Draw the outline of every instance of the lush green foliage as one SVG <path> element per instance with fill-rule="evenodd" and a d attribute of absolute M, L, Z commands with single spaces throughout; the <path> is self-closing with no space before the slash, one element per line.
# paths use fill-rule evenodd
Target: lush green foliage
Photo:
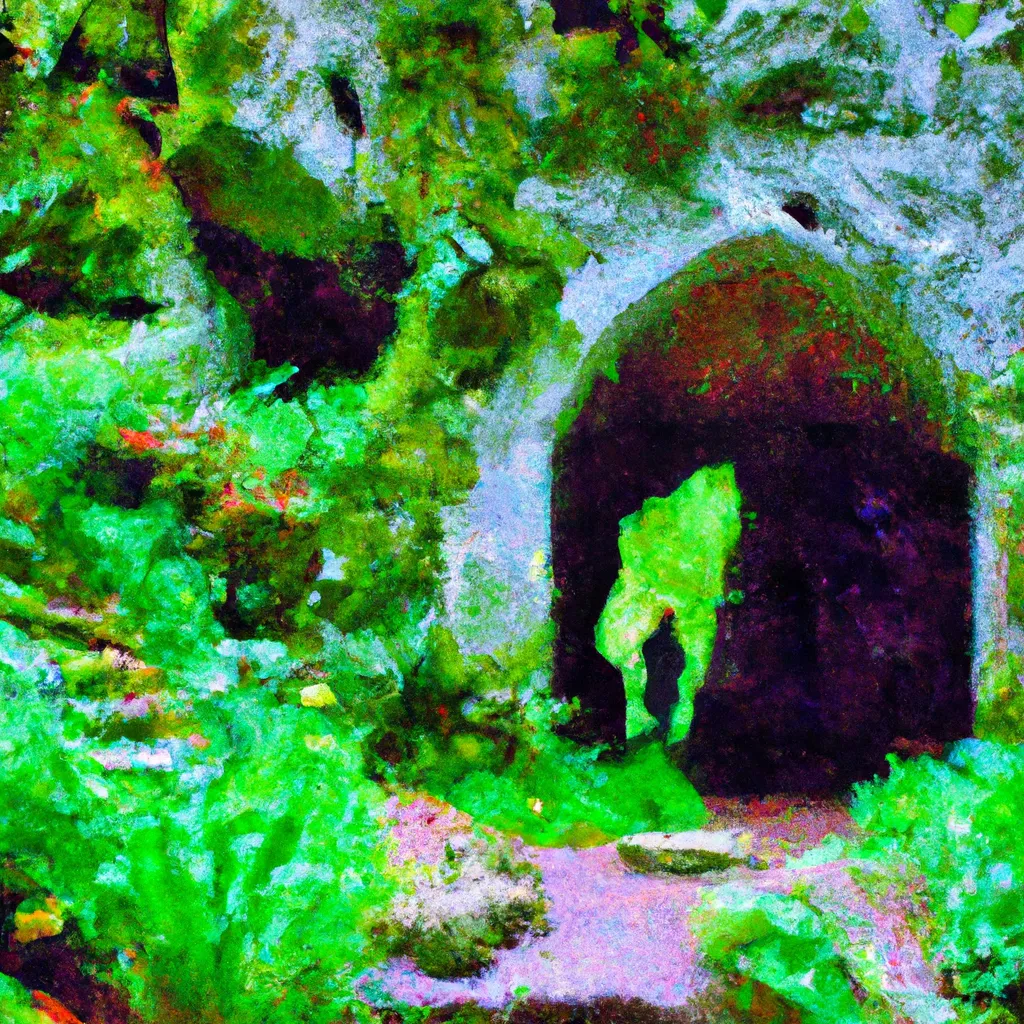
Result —
<path fill-rule="evenodd" d="M 1024 808 L 1024 751 L 992 742 L 969 740 L 959 742 L 944 762 L 925 757 L 903 763 L 893 758 L 889 780 L 859 787 L 853 815 L 872 834 L 863 851 L 867 856 L 902 860 L 925 879 L 934 918 L 931 946 L 958 993 L 968 997 L 1003 995 L 1024 972 L 1024 908 L 1019 880 L 1024 872 L 1024 854 L 1019 841 L 1019 824 Z"/>
<path fill-rule="evenodd" d="M 579 333 L 558 312 L 563 286 L 589 253 L 561 224 L 516 202 L 521 184 L 535 174 L 560 187 L 593 175 L 696 195 L 715 103 L 746 129 L 867 130 L 886 79 L 880 71 L 834 72 L 790 64 L 713 100 L 680 32 L 644 28 L 657 4 L 614 5 L 620 27 L 555 36 L 549 7 L 539 4 L 529 25 L 513 0 L 417 0 L 374 4 L 372 72 L 283 21 L 277 4 L 239 0 L 8 0 L 0 49 L 0 509 L 0 849 L 8 860 L 2 886 L 30 900 L 57 899 L 67 944 L 150 1020 L 333 1022 L 358 1009 L 352 983 L 390 948 L 379 927 L 394 889 L 381 819 L 383 785 L 430 789 L 482 820 L 541 843 L 593 843 L 634 831 L 694 827 L 706 816 L 699 797 L 656 742 L 617 752 L 580 746 L 557 732 L 574 714 L 547 694 L 551 633 L 486 656 L 466 656 L 442 620 L 443 514 L 476 484 L 475 423 L 503 373 L 523 373 L 541 349 L 571 361 Z M 888 784 L 861 792 L 859 814 L 880 836 L 874 848 L 915 858 L 939 896 L 936 906 L 962 993 L 1001 993 L 1020 971 L 1013 838 L 1015 753 L 964 746 L 952 764 L 899 767 Z M 369 371 L 295 375 L 293 365 L 254 362 L 252 311 L 272 290 L 269 272 L 240 299 L 229 290 L 242 258 L 215 273 L 200 236 L 211 224 L 260 254 L 335 267 L 338 287 L 358 307 L 378 300 L 395 309 L 396 325 Z M 706 933 L 716 962 L 778 988 L 778 963 L 810 958 L 822 971 L 812 993 L 778 989 L 792 1003 L 820 1015 L 843 970 L 825 925 L 805 906 L 723 906 L 755 946 L 747 967 L 722 933 Z M 329 81 L 343 71 L 363 92 L 369 139 L 352 139 L 355 165 L 335 181 L 311 173 L 292 117 L 310 91 L 330 110 Z M 551 102 L 529 113 L 509 78 L 527 48 L 546 69 Z M 860 60 L 871 46 L 870 5 L 848 9 L 833 46 Z M 383 243 L 398 245 L 409 271 L 397 294 L 378 289 L 368 268 Z M 838 109 L 843 122 L 817 124 L 772 103 L 789 90 Z M 462 958 L 483 964 L 510 924 L 489 920 L 469 935 Z M 26 992 L 0 975 L 0 1017 L 39 1024 Z M 686 32 L 698 33 L 724 13 L 722 0 L 700 0 Z M 342 28 L 365 13 L 357 3 L 327 3 L 321 13 Z M 298 70 L 290 48 L 325 46 Z M 1010 173 L 997 150 L 985 164 L 993 177 Z M 950 90 L 961 71 L 955 57 L 941 69 Z M 449 963 L 451 948 L 420 951 Z"/>
<path fill-rule="evenodd" d="M 372 747 L 377 771 L 385 777 L 411 785 L 424 785 L 480 820 L 542 844 L 572 843 L 587 845 L 632 832 L 652 829 L 675 830 L 703 823 L 704 806 L 685 776 L 670 763 L 660 742 L 641 744 L 624 757 L 609 757 L 598 747 L 584 748 L 556 734 L 552 727 L 569 722 L 573 709 L 545 696 L 550 638 L 545 630 L 531 646 L 465 659 L 447 630 L 436 626 L 428 636 L 428 654 L 405 679 L 401 692 L 387 691 L 374 704 L 378 718 Z"/>
<path fill-rule="evenodd" d="M 565 276 L 585 255 L 577 240 L 514 202 L 519 183 L 538 168 L 535 132 L 517 106 L 507 76 L 524 23 L 514 3 L 424 3 L 381 8 L 378 45 L 387 73 L 371 130 L 383 140 L 382 162 L 330 187 L 309 173 L 292 143 L 275 144 L 237 125 L 241 82 L 262 68 L 272 12 L 265 4 L 170 2 L 164 25 L 149 4 L 97 1 L 89 5 L 21 5 L 13 31 L 26 48 L 0 64 L 3 124 L 0 194 L 3 461 L 0 467 L 0 611 L 3 615 L 5 782 L 0 841 L 30 892 L 59 898 L 67 939 L 150 1020 L 174 1011 L 207 1020 L 337 1019 L 356 974 L 388 951 L 376 928 L 390 901 L 376 780 L 430 788 L 482 817 L 544 842 L 587 841 L 645 827 L 685 827 L 703 819 L 701 800 L 655 747 L 607 763 L 552 731 L 571 712 L 545 696 L 548 635 L 507 657 L 466 658 L 438 622 L 442 508 L 459 501 L 476 479 L 472 410 L 502 370 L 547 345 L 570 351 L 576 336 L 556 313 Z M 295 381 L 292 367 L 251 362 L 250 305 L 229 295 L 196 239 L 198 223 L 233 231 L 268 255 L 335 262 L 343 289 L 367 299 L 365 266 L 382 240 L 402 242 L 414 271 L 397 303 L 397 328 L 370 374 Z M 671 86 L 655 55 L 646 55 L 647 90 Z M 318 73 L 325 84 L 339 67 L 325 60 Z M 28 1005 L 12 987 L 11 1015 Z M 480 956 L 504 931 L 474 943 Z M 267 116 L 286 116 L 264 95 Z"/>
<path fill-rule="evenodd" d="M 959 1020 L 1010 1023 L 1019 1011 L 1019 980 L 1024 969 L 1021 893 L 1016 881 L 1024 867 L 1017 837 L 1024 770 L 1024 756 L 1018 748 L 968 739 L 957 744 L 944 762 L 927 756 L 904 762 L 892 756 L 890 778 L 857 786 L 853 813 L 866 835 L 851 841 L 832 840 L 832 849 L 819 854 L 825 860 L 848 856 L 866 893 L 877 889 L 882 906 L 889 904 L 894 893 L 915 904 L 917 929 L 925 940 L 925 953 L 945 976 L 948 1002 L 941 1012 Z M 811 883 L 786 896 L 729 884 L 709 892 L 693 923 L 707 964 L 742 983 L 732 991 L 737 1010 L 747 1012 L 753 999 L 760 1000 L 761 1014 L 786 1019 L 786 1007 L 800 1009 L 803 1020 L 832 1024 L 891 1020 L 899 1011 L 881 982 L 880 965 L 874 954 L 855 948 L 847 912 L 838 913 L 832 899 L 821 899 Z"/>
<path fill-rule="evenodd" d="M 721 971 L 744 979 L 734 997 L 738 1010 L 750 1010 L 757 986 L 763 986 L 781 1001 L 771 1008 L 780 1020 L 785 1018 L 785 1006 L 798 1008 L 806 1024 L 854 1024 L 891 1019 L 876 991 L 863 1000 L 856 999 L 851 982 L 853 960 L 850 941 L 840 927 L 811 905 L 808 898 L 753 891 L 745 887 L 725 885 L 704 901 L 695 921 L 695 930 L 705 959 Z"/>
<path fill-rule="evenodd" d="M 83 701 L 62 716 L 55 698 L 61 695 L 60 677 L 42 649 L 8 626 L 4 635 L 2 731 L 4 739 L 5 783 L 0 811 L 0 833 L 13 866 L 43 892 L 54 894 L 73 927 L 71 942 L 85 947 L 102 975 L 122 985 L 145 1018 L 160 1019 L 172 1008 L 194 1020 L 334 1020 L 351 1001 L 351 985 L 359 969 L 381 955 L 368 936 L 392 890 L 377 832 L 383 803 L 377 789 L 364 780 L 358 737 L 338 719 L 308 708 L 282 706 L 268 687 L 243 687 L 202 700 L 161 695 L 161 718 L 188 723 L 189 736 L 140 745 L 110 737 L 119 724 L 131 726 L 132 700 L 117 702 L 108 711 Z"/>

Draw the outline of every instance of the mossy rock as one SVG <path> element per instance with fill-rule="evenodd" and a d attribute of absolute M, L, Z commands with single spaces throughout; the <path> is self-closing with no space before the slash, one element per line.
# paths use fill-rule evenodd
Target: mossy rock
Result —
<path fill-rule="evenodd" d="M 528 933 L 541 934 L 547 932 L 546 903 L 540 870 L 522 856 L 521 848 L 509 839 L 471 826 L 464 815 L 447 822 L 442 856 L 436 860 L 436 851 L 425 858 L 420 854 L 406 862 L 408 874 L 404 892 L 394 901 L 388 925 L 390 952 L 410 957 L 425 974 L 440 978 L 468 977 L 479 973 L 493 962 L 496 950 L 516 946 Z"/>
<path fill-rule="evenodd" d="M 478 974 L 492 964 L 497 949 L 514 947 L 530 930 L 540 933 L 546 930 L 544 898 L 539 898 L 535 904 L 522 901 L 492 906 L 484 916 L 462 915 L 445 921 L 440 927 L 428 929 L 414 928 L 398 944 L 396 950 L 409 956 L 424 973 L 437 978 L 469 977 Z"/>
<path fill-rule="evenodd" d="M 734 833 L 730 831 L 712 831 L 697 830 L 680 833 L 646 833 L 624 837 L 617 845 L 619 856 L 632 871 L 647 873 L 656 872 L 684 875 L 691 875 L 724 870 L 730 867 L 746 863 Z"/>

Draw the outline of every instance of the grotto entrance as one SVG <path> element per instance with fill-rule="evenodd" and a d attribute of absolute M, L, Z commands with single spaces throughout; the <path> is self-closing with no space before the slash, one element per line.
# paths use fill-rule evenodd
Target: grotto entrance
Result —
<path fill-rule="evenodd" d="M 622 739 L 626 733 L 622 676 L 595 648 L 594 631 L 620 567 L 619 522 L 653 496 L 665 497 L 701 468 L 731 463 L 742 499 L 742 532 L 725 579 L 736 600 L 719 606 L 715 646 L 687 739 L 671 748 L 699 791 L 716 795 L 836 792 L 885 768 L 884 756 L 972 734 L 970 503 L 972 471 L 941 444 L 940 431 L 882 348 L 791 274 L 773 270 L 698 286 L 671 313 L 633 338 L 616 364 L 616 380 L 600 377 L 555 450 L 552 504 L 552 558 L 556 590 L 555 686 L 560 695 L 580 697 L 588 738 Z"/>

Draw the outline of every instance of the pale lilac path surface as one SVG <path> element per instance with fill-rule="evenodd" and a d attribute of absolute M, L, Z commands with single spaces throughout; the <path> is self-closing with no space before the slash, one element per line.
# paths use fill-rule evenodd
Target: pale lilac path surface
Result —
<path fill-rule="evenodd" d="M 383 976 L 383 988 L 394 998 L 416 1005 L 441 1005 L 471 1001 L 493 1009 L 509 1004 L 517 990 L 527 986 L 531 997 L 553 1002 L 578 1002 L 602 996 L 636 997 L 660 1005 L 681 1005 L 700 987 L 704 979 L 692 951 L 682 949 L 690 939 L 686 926 L 687 913 L 698 902 L 700 883 L 628 874 L 612 846 L 587 849 L 529 849 L 529 854 L 542 870 L 545 890 L 550 900 L 549 921 L 553 929 L 547 936 L 531 937 L 515 949 L 498 951 L 495 965 L 479 978 L 442 981 L 425 977 L 406 959 L 394 961 Z"/>
<path fill-rule="evenodd" d="M 886 990 L 914 1004 L 935 997 L 935 980 L 905 922 L 905 908 L 891 902 L 882 909 L 872 906 L 841 862 L 757 871 L 743 868 L 697 878 L 630 873 L 612 845 L 587 849 L 523 847 L 523 851 L 541 870 L 549 907 L 550 934 L 529 937 L 516 948 L 498 951 L 494 965 L 478 978 L 439 980 L 424 975 L 407 959 L 397 959 L 367 978 L 366 997 L 374 999 L 373 992 L 414 1005 L 437 1006 L 474 1002 L 486 1008 L 502 1008 L 523 994 L 541 1002 L 578 1003 L 604 997 L 640 1000 L 659 1007 L 682 1007 L 711 980 L 701 965 L 688 919 L 705 889 L 728 881 L 775 892 L 789 892 L 797 880 L 812 886 L 819 904 L 830 904 L 850 921 L 850 940 L 863 945 L 883 971 Z M 437 832 L 461 825 L 464 816 L 436 804 L 418 802 L 399 811 L 398 844 L 403 855 L 428 858 L 444 841 Z"/>

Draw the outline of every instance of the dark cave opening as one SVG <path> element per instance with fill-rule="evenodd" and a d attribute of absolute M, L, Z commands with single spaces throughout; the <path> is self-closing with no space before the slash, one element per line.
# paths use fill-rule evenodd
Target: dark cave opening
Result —
<path fill-rule="evenodd" d="M 336 115 L 340 121 L 356 136 L 365 136 L 365 130 L 360 103 L 357 92 L 349 79 L 341 75 L 333 74 L 328 78 L 328 85 Z"/>
<path fill-rule="evenodd" d="M 243 234 L 196 214 L 192 217 L 195 241 L 217 281 L 239 302 L 248 315 L 254 337 L 254 358 L 265 360 L 271 367 L 290 362 L 300 370 L 288 391 L 298 384 L 305 385 L 322 371 L 335 375 L 356 376 L 369 371 L 396 325 L 395 302 L 389 296 L 398 290 L 409 269 L 400 242 L 374 243 L 362 265 L 364 295 L 345 289 L 340 276 L 341 264 L 327 259 L 308 259 L 265 251 Z"/>
<path fill-rule="evenodd" d="M 605 30 L 614 23 L 615 17 L 607 0 L 558 0 L 553 5 L 555 16 L 553 26 L 554 31 L 559 34 L 565 34 L 576 29 Z"/>
<path fill-rule="evenodd" d="M 617 381 L 600 378 L 555 452 L 552 506 L 552 554 L 556 596 L 555 688 L 562 696 L 581 698 L 585 736 L 615 742 L 624 736 L 625 706 L 621 674 L 595 650 L 594 628 L 621 565 L 617 546 L 619 522 L 651 496 L 666 496 L 700 467 L 731 462 L 743 497 L 743 530 L 725 588 L 743 591 L 743 600 L 720 607 L 715 649 L 686 742 L 670 748 L 700 792 L 720 795 L 836 792 L 885 769 L 885 754 L 909 743 L 935 744 L 971 734 L 973 709 L 970 681 L 971 611 L 971 470 L 942 446 L 936 428 L 872 340 L 819 323 L 820 297 L 780 272 L 706 287 L 689 309 L 675 309 L 668 332 L 640 338 L 617 362 Z"/>
<path fill-rule="evenodd" d="M 818 220 L 816 208 L 813 202 L 803 197 L 794 197 L 782 205 L 782 211 L 792 218 L 806 230 L 811 231 L 817 230 L 820 225 Z"/>

